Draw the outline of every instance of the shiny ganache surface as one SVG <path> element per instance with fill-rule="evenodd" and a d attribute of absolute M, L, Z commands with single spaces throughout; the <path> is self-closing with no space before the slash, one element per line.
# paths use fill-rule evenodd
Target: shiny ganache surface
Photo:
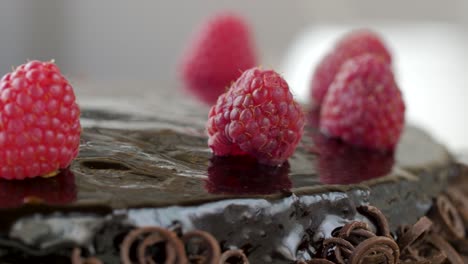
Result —
<path fill-rule="evenodd" d="M 310 121 L 306 126 L 306 132 L 294 155 L 282 166 L 273 168 L 259 165 L 249 158 L 236 157 L 228 158 L 213 157 L 208 147 L 204 127 L 207 116 L 207 108 L 172 94 L 159 97 L 159 102 L 153 102 L 149 106 L 130 105 L 130 110 L 123 108 L 119 103 L 106 100 L 98 101 L 91 105 L 85 105 L 82 110 L 83 130 L 79 156 L 73 163 L 61 182 L 68 182 L 59 189 L 57 180 L 39 179 L 35 181 L 12 182 L 0 181 L 0 187 L 3 195 L 17 198 L 4 203 L 0 202 L 0 208 L 18 206 L 29 196 L 43 198 L 38 190 L 29 192 L 29 186 L 48 190 L 69 193 L 50 198 L 46 196 L 44 200 L 51 203 L 81 205 L 105 205 L 114 209 L 147 206 L 162 206 L 201 203 L 206 201 L 245 196 L 280 195 L 286 192 L 314 193 L 329 190 L 348 190 L 363 182 L 367 186 L 376 184 L 375 177 L 380 182 L 411 177 L 414 171 L 446 166 L 453 161 L 444 147 L 433 141 L 428 134 L 417 128 L 408 125 L 404 132 L 395 154 L 357 149 L 337 141 L 327 139 L 314 131 Z"/>
<path fill-rule="evenodd" d="M 218 158 L 212 156 L 207 146 L 204 128 L 208 109 L 172 92 L 168 92 L 140 99 L 96 98 L 84 101 L 82 108 L 83 131 L 79 156 L 69 169 L 55 178 L 16 182 L 0 181 L 0 210 L 3 216 L 0 222 L 0 248 L 12 248 L 33 256 L 63 252 L 72 244 L 98 248 L 97 255 L 112 263 L 115 249 L 107 241 L 132 226 L 167 226 L 179 221 L 184 230 L 199 229 L 209 231 L 226 247 L 248 248 L 248 258 L 255 263 L 289 263 L 299 255 L 303 256 L 309 253 L 299 246 L 305 244 L 304 239 L 312 241 L 329 236 L 335 228 L 349 221 L 364 218 L 354 209 L 360 205 L 370 203 L 380 208 L 388 218 L 392 229 L 401 224 L 413 223 L 430 208 L 433 198 L 445 187 L 448 177 L 457 174 L 458 167 L 447 150 L 419 128 L 407 126 L 395 153 L 391 154 L 357 149 L 323 137 L 314 131 L 312 121 L 307 125 L 304 137 L 295 153 L 286 164 L 273 168 L 262 166 L 247 158 Z"/>

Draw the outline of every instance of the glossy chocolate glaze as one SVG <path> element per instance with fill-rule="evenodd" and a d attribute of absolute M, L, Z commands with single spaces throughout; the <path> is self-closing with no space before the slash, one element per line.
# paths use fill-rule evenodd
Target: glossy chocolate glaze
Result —
<path fill-rule="evenodd" d="M 252 263 L 291 263 L 299 255 L 306 257 L 314 252 L 313 242 L 329 235 L 332 230 L 350 220 L 364 218 L 356 211 L 355 206 L 369 203 L 380 208 L 389 219 L 392 228 L 404 223 L 413 223 L 429 209 L 433 198 L 445 187 L 448 177 L 458 175 L 458 167 L 446 149 L 418 128 L 407 126 L 395 155 L 351 148 L 340 142 L 323 139 L 309 126 L 301 143 L 293 157 L 280 167 L 272 168 L 259 165 L 247 158 L 213 158 L 207 146 L 204 131 L 207 109 L 171 93 L 147 103 L 134 104 L 129 111 L 110 101 L 85 104 L 82 110 L 83 135 L 80 154 L 68 170 L 55 178 L 16 182 L 0 181 L 0 215 L 0 259 L 20 261 L 34 257 L 48 255 L 58 261 L 67 257 L 73 245 L 80 245 L 88 249 L 107 263 L 117 263 L 119 238 L 132 226 L 160 225 L 167 227 L 178 221 L 184 230 L 199 229 L 209 231 L 220 241 L 223 248 L 237 247 L 245 250 Z M 35 258 L 38 264 L 43 258 Z"/>

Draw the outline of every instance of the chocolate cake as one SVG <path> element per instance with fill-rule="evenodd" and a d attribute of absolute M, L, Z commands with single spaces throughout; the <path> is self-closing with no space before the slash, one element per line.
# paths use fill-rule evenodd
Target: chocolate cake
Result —
<path fill-rule="evenodd" d="M 162 227 L 181 235 L 197 230 L 208 232 L 217 240 L 221 251 L 240 249 L 251 263 L 291 263 L 313 259 L 319 249 L 316 243 L 330 237 L 338 228 L 353 221 L 365 222 L 372 230 L 376 230 L 376 225 L 361 208 L 370 204 L 380 209 L 388 221 L 390 231 L 396 234 L 399 227 L 414 224 L 430 211 L 436 197 L 445 190 L 449 182 L 463 175 L 463 169 L 445 147 L 433 140 L 428 132 L 407 124 L 395 154 L 390 154 L 352 149 L 337 141 L 328 141 L 316 133 L 311 122 L 306 126 L 306 133 L 294 155 L 281 167 L 267 167 L 245 158 L 214 158 L 207 146 L 204 128 L 208 110 L 173 92 L 159 93 L 142 101 L 129 101 L 130 111 L 107 96 L 105 100 L 83 101 L 82 108 L 83 133 L 79 156 L 69 168 L 56 177 L 19 181 L 0 181 L 0 263 L 69 263 L 71 258 L 78 264 L 80 254 L 89 256 L 88 263 L 120 263 L 124 241 L 135 228 L 148 227 Z M 136 262 L 136 253 L 130 253 L 129 257 Z M 327 156 L 326 148 L 334 155 Z M 127 244 L 127 250 L 136 251 Z"/>

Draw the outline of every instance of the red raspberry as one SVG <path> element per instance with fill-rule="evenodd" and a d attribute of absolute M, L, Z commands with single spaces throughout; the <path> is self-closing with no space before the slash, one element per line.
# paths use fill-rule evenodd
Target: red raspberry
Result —
<path fill-rule="evenodd" d="M 220 96 L 216 104 L 211 108 L 207 125 L 209 136 L 208 143 L 215 155 L 223 156 L 248 154 L 256 158 L 261 163 L 269 165 L 279 165 L 288 159 L 293 153 L 303 134 L 304 116 L 300 105 L 295 102 L 284 79 L 278 74 L 271 70 L 261 70 L 257 68 L 253 68 L 244 72 L 226 93 Z"/>
<path fill-rule="evenodd" d="M 250 30 L 248 26 L 242 18 L 230 13 L 224 13 L 212 18 L 203 24 L 188 47 L 187 51 L 182 58 L 181 67 L 181 77 L 185 84 L 186 88 L 204 102 L 210 104 L 214 104 L 219 96 L 239 77 L 244 70 L 254 67 L 257 63 L 256 54 Z"/>
<path fill-rule="evenodd" d="M 380 56 L 389 64 L 391 64 L 391 57 L 390 53 L 378 35 L 368 30 L 358 30 L 349 33 L 337 42 L 333 50 L 324 57 L 317 67 L 314 73 L 311 85 L 313 104 L 320 106 L 330 86 L 343 63 L 349 59 L 366 53 L 376 54 Z"/>
<path fill-rule="evenodd" d="M 9 179 L 21 179 L 52 174 L 60 168 L 66 168 L 78 154 L 81 128 L 79 119 L 80 110 L 75 101 L 75 96 L 72 88 L 53 62 L 30 61 L 26 64 L 20 66 L 12 72 L 5 75 L 0 82 L 0 178 Z"/>
<path fill-rule="evenodd" d="M 37 177 L 33 179 L 28 179 L 21 181 L 15 181 L 0 179 L 0 208 L 18 207 L 24 204 L 37 202 L 55 205 L 63 205 L 71 203 L 75 201 L 77 196 L 77 192 L 75 182 L 75 176 L 70 170 L 66 169 L 60 172 L 57 176 L 50 178 L 45 178 Z"/>
<path fill-rule="evenodd" d="M 330 90 L 325 97 L 321 111 L 320 124 L 320 129 L 323 133 L 339 138 L 348 143 L 369 148 L 382 149 L 393 149 L 398 141 L 404 125 L 404 119 L 405 107 L 400 90 L 395 82 L 391 67 L 381 57 L 368 54 L 351 59 L 344 64 L 330 87 Z"/>

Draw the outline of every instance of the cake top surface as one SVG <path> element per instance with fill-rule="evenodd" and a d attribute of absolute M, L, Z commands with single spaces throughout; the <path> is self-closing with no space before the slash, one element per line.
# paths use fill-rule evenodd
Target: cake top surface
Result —
<path fill-rule="evenodd" d="M 118 86 L 103 92 L 105 87 L 91 86 L 78 94 L 82 108 L 81 120 L 83 127 L 79 157 L 57 177 L 17 181 L 0 181 L 0 232 L 3 236 L 0 240 L 8 250 L 17 250 L 26 256 L 63 255 L 68 259 L 70 244 L 88 246 L 94 243 L 99 250 L 98 258 L 110 263 L 118 262 L 114 241 L 131 227 L 157 226 L 169 227 L 178 222 L 184 231 L 196 229 L 208 231 L 227 247 L 246 248 L 253 263 L 260 263 L 267 257 L 279 263 L 287 263 L 305 253 L 297 249 L 306 230 L 313 230 L 320 238 L 328 235 L 339 226 L 349 221 L 365 219 L 356 209 L 360 205 L 372 204 L 382 210 L 392 230 L 403 224 L 413 223 L 427 212 L 436 196 L 445 188 L 449 175 L 457 173 L 457 166 L 446 148 L 435 142 L 425 131 L 408 125 L 394 154 L 361 150 L 324 138 L 313 129 L 314 114 L 310 112 L 305 134 L 294 155 L 280 167 L 267 167 L 259 165 L 251 159 L 239 157 L 223 158 L 213 157 L 208 147 L 204 126 L 207 118 L 208 108 L 193 101 L 176 92 L 160 90 L 151 92 L 137 84 L 130 95 L 127 87 L 119 92 Z"/>
<path fill-rule="evenodd" d="M 246 158 L 213 158 L 208 147 L 204 127 L 207 117 L 208 107 L 197 104 L 179 93 L 164 90 L 132 97 L 87 97 L 85 91 L 81 97 L 83 130 L 79 157 L 71 165 L 70 169 L 51 179 L 36 179 L 25 181 L 0 181 L 0 195 L 10 199 L 1 199 L 0 208 L 18 207 L 25 202 L 34 202 L 39 198 L 53 204 L 84 207 L 103 206 L 112 209 L 192 204 L 222 199 L 242 197 L 255 197 L 272 198 L 294 193 L 315 193 L 333 190 L 347 190 L 358 186 L 364 188 L 383 182 L 403 178 L 413 177 L 412 172 L 435 166 L 443 166 L 452 162 L 447 150 L 420 129 L 410 126 L 405 129 L 395 155 L 353 149 L 339 142 L 326 140 L 315 133 L 310 123 L 306 127 L 306 132 L 295 154 L 282 167 L 272 168 L 261 166 Z"/>

